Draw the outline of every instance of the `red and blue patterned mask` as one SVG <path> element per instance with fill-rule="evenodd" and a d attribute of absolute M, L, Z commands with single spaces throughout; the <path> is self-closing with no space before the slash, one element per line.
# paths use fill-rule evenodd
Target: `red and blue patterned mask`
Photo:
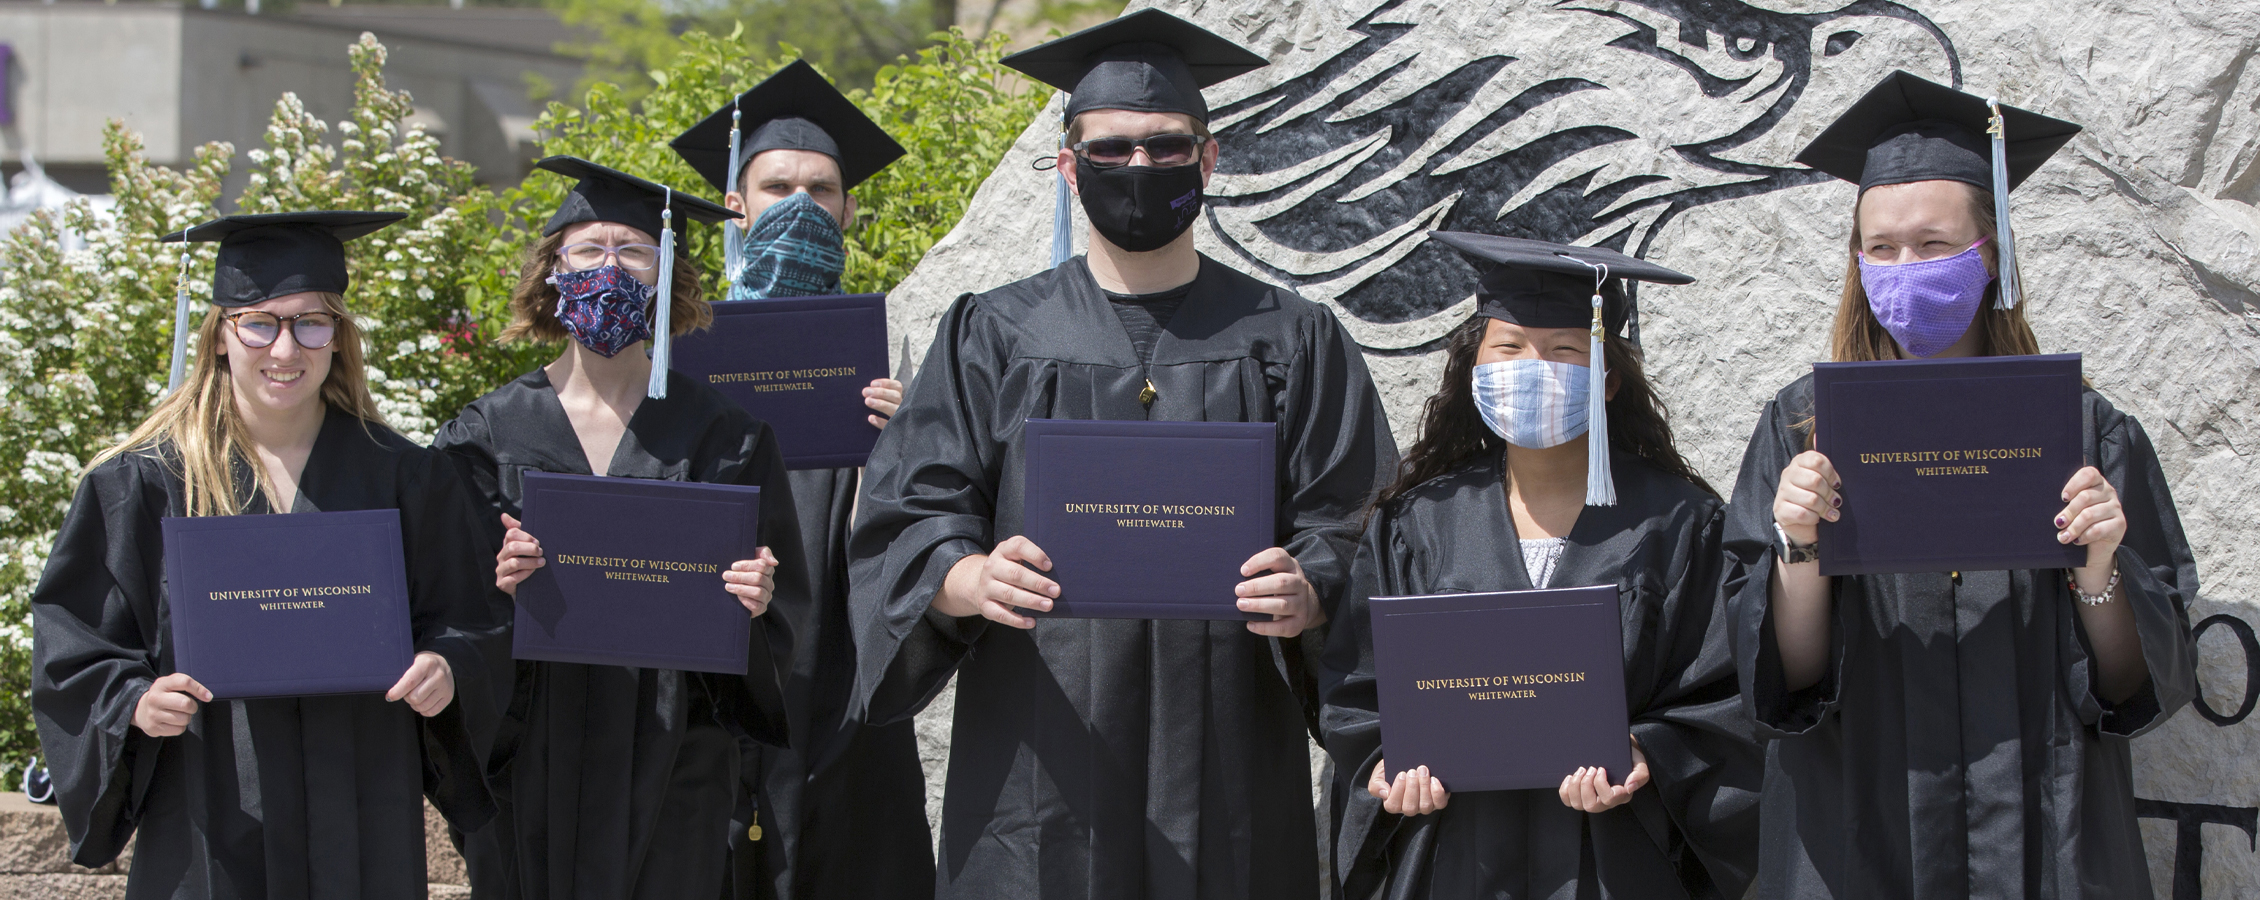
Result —
<path fill-rule="evenodd" d="M 649 319 L 654 288 L 640 281 L 617 265 L 606 265 L 594 269 L 554 273 L 546 280 L 558 289 L 560 295 L 555 314 L 569 334 L 582 345 L 606 358 L 611 358 L 628 347 L 653 337 Z"/>

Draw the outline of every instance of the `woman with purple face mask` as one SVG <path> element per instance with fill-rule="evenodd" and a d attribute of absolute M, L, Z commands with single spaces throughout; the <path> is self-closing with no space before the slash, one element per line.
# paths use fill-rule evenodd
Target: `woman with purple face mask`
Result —
<path fill-rule="evenodd" d="M 2194 563 L 2154 450 L 2139 424 L 2089 388 L 2082 397 L 2087 465 L 2066 482 L 2053 526 L 2061 543 L 2086 547 L 2085 564 L 2069 569 L 1823 577 L 1817 563 L 1818 523 L 1839 519 L 1841 479 L 1815 444 L 1811 377 L 1783 388 L 1765 409 L 1747 449 L 1728 517 L 1726 594 L 1744 701 L 1768 747 L 1757 887 L 1759 897 L 2151 897 L 2151 883 L 2135 816 L 2128 739 L 2160 724 L 2194 695 L 2194 650 L 2185 610 L 2198 589 Z M 1844 293 L 1835 324 L 1831 356 L 1838 362 L 2038 354 L 2021 300 L 2005 196 L 2078 131 L 2078 126 L 1984 100 L 1899 72 L 1871 91 L 1799 156 L 1799 161 L 1859 185 Z"/>
<path fill-rule="evenodd" d="M 562 355 L 468 405 L 436 435 L 435 447 L 456 456 L 487 505 L 497 587 L 510 594 L 546 561 L 540 537 L 522 527 L 523 475 L 529 471 L 758 486 L 762 487 L 758 552 L 721 573 L 716 586 L 734 595 L 754 620 L 745 676 L 569 663 L 497 660 L 497 681 L 513 689 L 484 699 L 502 709 L 500 732 L 482 736 L 500 812 L 492 826 L 458 837 L 477 896 L 544 898 L 670 898 L 719 896 L 722 888 L 740 734 L 777 747 L 788 743 L 781 685 L 792 655 L 789 622 L 806 614 L 806 568 L 778 562 L 802 559 L 796 515 L 780 451 L 769 429 L 702 382 L 665 369 L 671 335 L 704 326 L 711 318 L 695 261 L 677 249 L 685 217 L 709 223 L 736 215 L 718 206 L 585 160 L 551 156 L 536 167 L 579 179 L 526 261 L 504 340 L 566 341 Z"/>

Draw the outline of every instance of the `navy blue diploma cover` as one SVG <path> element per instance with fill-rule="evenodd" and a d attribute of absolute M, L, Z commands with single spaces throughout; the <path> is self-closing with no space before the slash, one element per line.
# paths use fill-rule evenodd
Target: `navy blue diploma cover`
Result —
<path fill-rule="evenodd" d="M 1369 602 L 1385 763 L 1391 780 L 1405 770 L 1424 765 L 1452 792 L 1554 788 L 1581 766 L 1603 766 L 1611 783 L 1621 785 L 1632 769 L 1623 666 L 1619 595 L 1614 585 L 1506 592 L 1372 598 Z"/>
<path fill-rule="evenodd" d="M 547 562 L 517 587 L 512 657 L 522 659 L 740 674 L 747 673 L 751 617 L 720 576 L 734 562 L 755 557 L 758 546 L 759 487 L 559 474 L 531 471 L 524 474 L 523 528 L 540 542 Z"/>
<path fill-rule="evenodd" d="M 219 700 L 389 691 L 410 666 L 414 650 L 398 510 L 386 509 L 348 512 L 162 518 L 169 614 L 175 670 L 192 676 Z"/>
<path fill-rule="evenodd" d="M 705 381 L 773 429 L 789 470 L 864 466 L 880 432 L 865 419 L 875 412 L 865 405 L 861 390 L 888 373 L 887 320 L 883 293 L 821 297 L 715 302 L 711 328 L 674 339 L 671 368 Z"/>
<path fill-rule="evenodd" d="M 1828 457 L 1842 481 L 1841 519 L 1819 525 L 1820 571 L 1825 576 L 1914 572 L 1981 571 L 2074 567 L 2085 564 L 2086 548 L 2058 543 L 2053 519 L 2063 506 L 2062 488 L 2083 465 L 2081 357 L 2062 355 L 1815 364 L 1813 377 L 1816 448 Z"/>
<path fill-rule="evenodd" d="M 1275 545 L 1276 426 L 1270 423 L 1201 423 L 1028 419 L 1025 428 L 1024 532 L 1054 563 L 1047 575 L 1060 585 L 1060 595 L 1050 613 L 1020 610 L 1033 617 L 1249 620 L 1270 621 L 1271 615 L 1240 612 L 1234 590 L 1241 581 L 1240 567 L 1256 554 Z"/>

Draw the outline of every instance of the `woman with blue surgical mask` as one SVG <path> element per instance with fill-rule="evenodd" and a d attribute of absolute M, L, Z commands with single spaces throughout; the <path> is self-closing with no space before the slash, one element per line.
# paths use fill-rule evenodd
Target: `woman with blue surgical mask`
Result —
<path fill-rule="evenodd" d="M 1780 390 L 1762 412 L 1746 451 L 1728 519 L 1726 595 L 1744 699 L 1768 748 L 1758 896 L 1814 898 L 1978 897 L 2149 898 L 2152 888 L 2135 812 L 2128 740 L 2161 724 L 2194 695 L 2194 649 L 2185 609 L 2198 590 L 2194 563 L 2154 450 L 2139 423 L 2089 388 L 2082 397 L 2085 465 L 2065 483 L 2052 525 L 2059 543 L 2087 548 L 2073 569 L 1822 576 L 1818 562 L 1818 523 L 1839 520 L 1841 480 L 1832 461 L 1814 449 L 1814 392 L 1810 375 Z M 1989 101 L 1899 72 L 1872 89 L 1797 158 L 1858 186 L 1841 304 L 1835 318 L 1831 357 L 1840 362 L 2039 354 L 2019 290 L 2007 194 L 2076 134 L 2079 126 Z"/>
<path fill-rule="evenodd" d="M 1470 256 L 1482 270 L 1477 315 L 1446 338 L 1443 385 L 1425 406 L 1419 437 L 1369 514 L 1340 621 L 1328 636 L 1324 659 L 1324 737 L 1338 774 L 1336 867 L 1346 897 L 1742 897 L 1756 856 L 1758 755 L 1736 697 L 1733 666 L 1715 606 L 1724 515 L 1721 500 L 1676 450 L 1663 406 L 1643 372 L 1641 350 L 1626 334 L 1633 307 L 1622 279 L 1684 285 L 1687 276 L 1606 250 L 1474 234 L 1436 232 L 1431 237 Z M 1629 773 L 1588 766 L 1566 774 L 1557 789 L 1452 793 L 1453 773 L 1405 758 L 1398 778 L 1388 779 L 1387 727 L 1378 710 L 1369 599 L 1376 597 L 1598 585 L 1616 585 L 1623 605 L 1623 656 L 1634 765 Z"/>
<path fill-rule="evenodd" d="M 559 356 L 468 405 L 437 434 L 434 446 L 457 457 L 487 506 L 488 539 L 497 547 L 493 584 L 513 598 L 524 579 L 549 563 L 539 534 L 522 524 L 525 472 L 536 471 L 761 487 L 758 549 L 711 578 L 752 616 L 744 675 L 520 660 L 499 674 L 507 690 L 491 699 L 506 712 L 488 763 L 501 810 L 493 825 L 460 837 L 475 895 L 505 897 L 711 898 L 722 894 L 741 736 L 782 748 L 791 732 L 782 692 L 791 667 L 792 622 L 805 617 L 808 593 L 795 512 L 779 445 L 770 430 L 704 382 L 667 369 L 670 340 L 711 320 L 696 261 L 680 247 L 689 219 L 712 223 L 735 215 L 717 205 L 585 160 L 559 156 L 536 166 L 578 180 L 525 260 L 503 339 L 563 344 Z"/>

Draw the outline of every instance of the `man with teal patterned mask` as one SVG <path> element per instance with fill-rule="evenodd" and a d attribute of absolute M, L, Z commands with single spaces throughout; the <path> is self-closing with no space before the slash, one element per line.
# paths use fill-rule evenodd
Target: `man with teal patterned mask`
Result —
<path fill-rule="evenodd" d="M 933 893 L 932 843 L 924 811 L 924 781 L 911 722 L 872 729 L 851 720 L 848 708 L 855 668 L 847 626 L 846 543 L 861 470 L 850 468 L 790 471 L 814 603 L 809 622 L 794 622 L 795 664 L 785 692 L 794 742 L 789 751 L 746 742 L 738 821 L 732 833 L 732 893 L 738 898 L 919 897 Z M 846 257 L 843 234 L 855 225 L 857 205 L 849 191 L 906 152 L 805 61 L 795 61 L 674 139 L 670 146 L 723 195 L 727 208 L 747 215 L 745 226 L 725 230 L 727 300 L 748 301 L 840 294 Z M 904 395 L 901 381 L 880 377 L 863 389 L 871 426 L 883 429 Z"/>

